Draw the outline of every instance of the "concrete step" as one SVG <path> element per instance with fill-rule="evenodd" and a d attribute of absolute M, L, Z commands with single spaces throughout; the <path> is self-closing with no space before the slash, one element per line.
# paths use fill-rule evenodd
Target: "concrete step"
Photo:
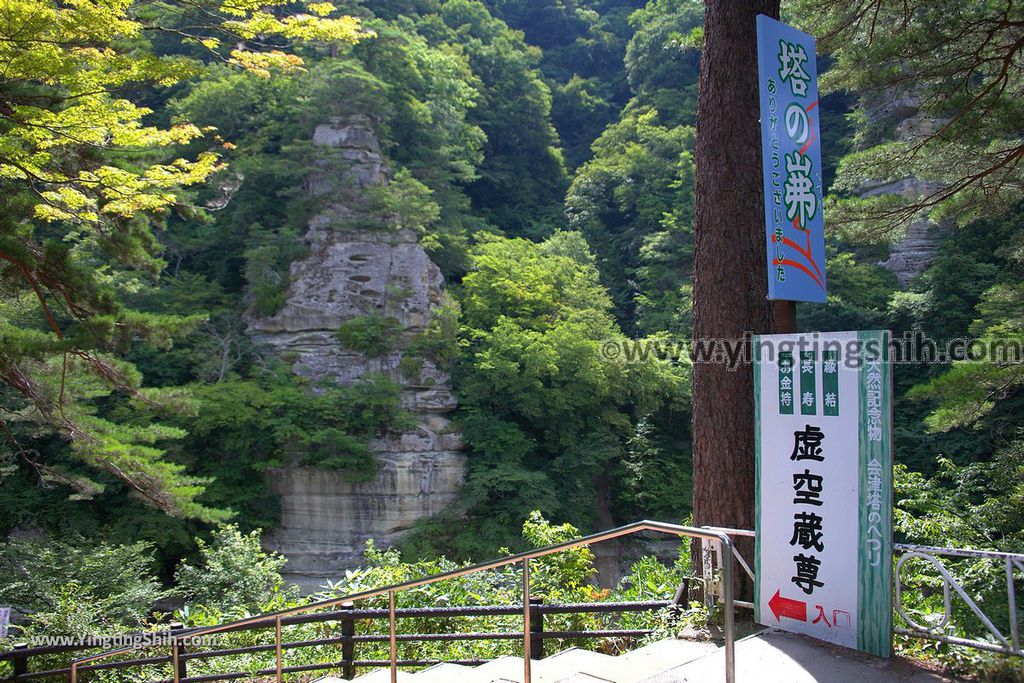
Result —
<path fill-rule="evenodd" d="M 866 683 L 950 683 L 951 679 L 931 671 L 914 666 L 912 662 L 898 659 L 884 659 L 831 645 L 793 634 L 770 630 L 739 640 L 736 645 L 736 680 L 763 683 L 819 683 L 823 681 Z M 724 680 L 724 651 L 720 649 L 688 663 L 669 669 L 643 680 L 643 683 L 714 683 Z"/>
<path fill-rule="evenodd" d="M 602 678 L 593 672 L 614 663 L 614 658 L 578 648 L 572 648 L 541 660 L 534 660 L 531 664 L 531 683 L 560 683 L 583 673 L 591 677 L 578 680 L 602 683 L 613 683 L 610 679 Z M 464 672 L 457 678 L 448 679 L 460 683 L 524 683 L 524 672 L 523 659 L 516 657 L 502 657 Z M 584 672 L 584 668 L 591 670 Z"/>
<path fill-rule="evenodd" d="M 571 648 L 533 663 L 532 674 L 533 683 L 560 683 L 571 680 L 575 676 L 582 675 L 589 676 L 591 680 L 603 681 L 610 683 L 618 683 L 614 678 L 603 678 L 600 672 L 615 668 L 616 657 L 614 657 L 578 648 Z"/>
<path fill-rule="evenodd" d="M 465 681 L 474 675 L 475 667 L 448 663 L 441 663 L 422 670 L 418 672 L 413 676 L 416 683 L 449 683 L 457 681 Z"/>
<path fill-rule="evenodd" d="M 823 681 L 866 683 L 951 683 L 951 679 L 915 666 L 906 660 L 878 658 L 787 633 L 769 630 L 740 640 L 736 645 L 736 680 L 763 683 L 819 683 Z M 573 648 L 532 664 L 532 683 L 719 683 L 724 680 L 724 651 L 710 643 L 679 640 L 663 640 L 616 657 Z M 398 680 L 404 683 L 523 683 L 523 661 L 517 657 L 502 657 L 475 668 L 450 664 L 440 664 L 414 674 L 399 672 Z M 361 683 L 389 683 L 391 673 L 386 669 L 380 669 L 355 679 Z M 346 683 L 337 677 L 320 678 L 317 683 Z"/>
<path fill-rule="evenodd" d="M 524 665 L 521 657 L 503 656 L 490 661 L 475 668 L 470 675 L 464 679 L 460 679 L 457 683 L 494 683 L 498 681 L 517 683 L 522 683 L 524 679 Z"/>
<path fill-rule="evenodd" d="M 717 647 L 710 643 L 679 640 L 662 640 L 619 656 L 612 656 L 578 648 L 571 648 L 531 664 L 532 683 L 636 683 L 670 670 L 679 671 L 682 666 L 716 651 Z M 524 683 L 523 661 L 520 657 L 504 656 L 476 667 L 446 663 L 438 664 L 415 673 L 400 671 L 397 678 L 400 683 Z M 390 683 L 390 671 L 385 668 L 364 674 L 354 679 L 360 683 Z M 318 679 L 317 683 L 345 683 L 338 677 Z"/>
<path fill-rule="evenodd" d="M 699 659 L 718 650 L 718 646 L 710 642 L 673 639 L 664 639 L 630 651 L 616 658 L 616 670 L 622 676 L 617 682 L 632 683 Z"/>
<path fill-rule="evenodd" d="M 354 681 L 361 683 L 391 683 L 390 671 L 387 667 L 355 677 Z M 400 671 L 399 670 L 397 678 L 398 683 L 417 683 L 416 674 Z M 335 679 L 326 679 L 332 682 L 337 680 L 341 683 L 352 683 Z M 316 683 L 326 683 L 323 679 Z"/>

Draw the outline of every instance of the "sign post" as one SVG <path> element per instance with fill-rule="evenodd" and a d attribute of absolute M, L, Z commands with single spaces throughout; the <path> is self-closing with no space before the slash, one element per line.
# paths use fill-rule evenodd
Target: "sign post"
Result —
<path fill-rule="evenodd" d="M 892 446 L 891 387 L 887 331 L 768 335 L 754 338 L 756 427 L 756 542 L 755 621 L 884 657 L 891 655 L 892 629 L 891 581 L 892 559 Z"/>
<path fill-rule="evenodd" d="M 769 300 L 826 302 L 825 252 L 823 210 L 823 192 L 815 42 L 813 37 L 764 15 L 757 15 L 757 32 L 763 180 Z"/>

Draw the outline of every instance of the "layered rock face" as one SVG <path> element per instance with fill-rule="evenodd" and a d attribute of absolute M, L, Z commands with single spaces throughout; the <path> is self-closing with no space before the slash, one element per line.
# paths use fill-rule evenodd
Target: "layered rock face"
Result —
<path fill-rule="evenodd" d="M 890 247 L 890 254 L 887 260 L 878 264 L 895 274 L 901 287 L 905 287 L 915 278 L 923 273 L 935 256 L 944 239 L 948 226 L 935 223 L 925 218 L 917 218 L 909 224 L 902 238 L 894 242 Z"/>
<path fill-rule="evenodd" d="M 931 262 L 949 229 L 949 225 L 936 223 L 925 217 L 917 217 L 908 224 L 903 237 L 891 243 L 889 259 L 878 264 L 895 274 L 901 286 L 905 287 L 925 270 Z M 914 95 L 906 93 L 893 93 L 869 106 L 867 112 L 868 119 L 875 121 L 888 120 L 895 122 L 894 135 L 897 140 L 908 141 L 934 133 L 942 122 L 922 113 L 919 108 L 919 101 Z M 935 191 L 937 186 L 915 178 L 907 178 L 895 182 L 866 184 L 858 193 L 862 197 L 885 195 L 899 195 L 909 198 L 917 198 Z"/>
<path fill-rule="evenodd" d="M 313 141 L 326 149 L 321 171 L 311 183 L 311 191 L 323 200 L 323 209 L 310 221 L 307 233 L 308 256 L 292 264 L 285 305 L 273 316 L 249 319 L 251 337 L 292 362 L 293 372 L 315 381 L 326 377 L 346 386 L 379 372 L 402 386 L 402 405 L 416 416 L 413 430 L 376 439 L 370 447 L 379 457 L 378 477 L 371 482 L 355 483 L 335 472 L 294 465 L 269 473 L 271 489 L 281 498 L 281 526 L 265 540 L 270 548 L 288 557 L 284 578 L 312 591 L 344 569 L 358 564 L 366 539 L 373 538 L 385 546 L 420 518 L 437 513 L 452 500 L 465 473 L 460 434 L 453 429 L 448 417 L 456 405 L 448 375 L 426 360 L 415 383 L 399 373 L 400 351 L 372 358 L 359 351 L 344 348 L 334 334 L 343 322 L 368 315 L 382 315 L 399 320 L 400 334 L 408 337 L 422 330 L 441 301 L 443 277 L 411 231 L 351 228 L 366 211 L 365 188 L 387 182 L 387 175 L 371 120 L 356 116 L 319 125 Z"/>

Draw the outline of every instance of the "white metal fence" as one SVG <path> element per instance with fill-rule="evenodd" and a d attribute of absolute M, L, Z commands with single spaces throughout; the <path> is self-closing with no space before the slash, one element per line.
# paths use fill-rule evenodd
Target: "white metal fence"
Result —
<path fill-rule="evenodd" d="M 1024 656 L 1020 633 L 1021 611 L 1017 598 L 1018 585 L 1024 586 L 1024 554 L 992 551 L 898 544 L 894 545 L 893 602 L 895 615 L 904 623 L 895 627 L 895 633 L 999 653 Z M 703 560 L 704 576 L 712 576 L 721 564 L 716 543 L 703 542 Z M 755 538 L 754 530 L 706 527 L 733 536 Z M 733 544 L 735 559 L 745 573 L 754 581 L 754 570 Z M 999 599 L 990 590 L 980 591 L 979 586 L 990 588 L 1005 578 L 1005 600 Z M 706 600 L 714 601 L 718 589 L 713 583 L 712 590 L 705 592 Z M 911 584 L 909 575 L 917 563 L 925 563 L 916 567 L 918 582 Z M 734 600 L 736 607 L 754 608 L 751 602 Z M 925 610 L 924 603 L 938 603 L 939 611 Z"/>

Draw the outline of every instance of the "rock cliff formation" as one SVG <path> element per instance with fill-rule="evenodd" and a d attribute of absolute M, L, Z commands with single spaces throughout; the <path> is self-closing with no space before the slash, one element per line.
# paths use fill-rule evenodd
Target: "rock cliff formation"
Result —
<path fill-rule="evenodd" d="M 891 244 L 889 258 L 878 264 L 895 274 L 901 287 L 905 287 L 915 278 L 924 272 L 933 259 L 942 243 L 949 226 L 938 224 L 924 218 L 916 218 L 908 225 L 903 236 Z"/>
<path fill-rule="evenodd" d="M 355 115 L 317 126 L 312 140 L 324 150 L 322 165 L 310 184 L 310 191 L 322 200 L 322 207 L 310 222 L 306 236 L 308 256 L 292 264 L 284 306 L 271 317 L 251 317 L 249 331 L 253 338 L 292 362 L 293 372 L 315 381 L 326 377 L 348 386 L 373 373 L 382 373 L 402 385 L 402 405 L 415 415 L 416 426 L 409 431 L 377 438 L 370 446 L 380 459 L 377 479 L 363 483 L 348 482 L 340 473 L 294 465 L 269 473 L 271 488 L 281 498 L 281 526 L 266 539 L 269 547 L 287 556 L 286 579 L 312 591 L 343 569 L 357 564 L 367 537 L 386 545 L 420 517 L 434 514 L 451 501 L 465 473 L 460 436 L 447 417 L 456 406 L 448 374 L 426 360 L 414 384 L 399 371 L 400 350 L 375 357 L 342 346 L 335 334 L 342 322 L 375 314 L 398 320 L 399 334 L 408 337 L 422 330 L 442 298 L 443 277 L 411 231 L 386 227 L 366 228 L 366 188 L 386 183 L 388 176 L 371 119 Z"/>
<path fill-rule="evenodd" d="M 905 287 L 929 266 L 950 226 L 936 223 L 920 215 L 908 224 L 902 237 L 891 244 L 889 259 L 878 264 L 896 275 L 900 285 Z M 887 121 L 893 124 L 894 138 L 901 141 L 909 141 L 934 132 L 941 122 L 921 112 L 918 99 L 911 93 L 894 93 L 867 106 L 867 118 L 873 122 Z M 895 182 L 867 184 L 860 188 L 859 195 L 863 197 L 882 195 L 899 195 L 915 199 L 935 191 L 937 186 L 915 178 L 905 178 Z"/>

